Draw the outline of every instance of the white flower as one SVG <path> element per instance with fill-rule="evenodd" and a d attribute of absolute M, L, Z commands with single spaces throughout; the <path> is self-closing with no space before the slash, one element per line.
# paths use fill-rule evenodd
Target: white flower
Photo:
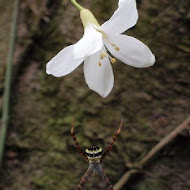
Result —
<path fill-rule="evenodd" d="M 148 67 L 153 65 L 155 61 L 155 57 L 147 46 L 140 41 L 133 37 L 121 34 L 122 33 L 135 25 L 138 19 L 138 14 L 135 0 L 119 0 L 118 8 L 110 19 L 100 26 L 95 18 L 89 10 L 85 9 L 81 9 L 81 19 L 83 23 L 84 27 L 84 34 L 81 40 L 79 40 L 76 44 L 68 46 L 61 51 L 53 58 L 48 62 L 46 70 L 47 74 L 51 74 L 57 77 L 65 76 L 70 73 L 80 65 L 84 60 L 84 72 L 85 80 L 89 87 L 91 89 L 99 94 L 103 97 L 106 97 L 111 91 L 113 87 L 114 83 L 114 77 L 112 67 L 110 63 L 114 63 L 116 58 L 120 60 L 124 63 L 131 66 L 139 68 Z M 111 57 L 108 52 L 112 54 L 115 58 Z"/>

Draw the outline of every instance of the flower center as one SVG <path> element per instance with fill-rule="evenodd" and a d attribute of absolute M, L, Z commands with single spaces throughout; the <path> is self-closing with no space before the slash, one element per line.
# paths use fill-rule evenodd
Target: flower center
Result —
<path fill-rule="evenodd" d="M 110 56 L 108 52 L 105 52 L 107 51 L 102 49 L 101 52 L 100 60 L 98 64 L 99 66 L 103 66 L 102 65 L 101 59 L 102 60 L 107 57 L 108 57 L 111 63 L 113 64 L 117 61 L 116 60 L 115 58 Z"/>
<path fill-rule="evenodd" d="M 101 60 L 102 60 L 106 57 L 108 57 L 111 63 L 113 64 L 117 61 L 116 60 L 115 58 L 110 56 L 108 52 L 105 51 L 107 50 L 102 49 L 99 63 L 97 64 L 100 66 L 102 66 Z M 114 47 L 116 51 L 120 51 L 120 48 L 110 41 L 107 36 L 104 32 L 105 31 L 102 31 L 96 28 L 97 31 L 101 33 L 104 39 L 105 40 L 112 46 Z"/>
<path fill-rule="evenodd" d="M 110 41 L 108 37 L 105 32 L 97 29 L 96 30 L 101 33 L 103 37 L 110 45 L 114 47 L 117 52 L 118 50 L 119 52 L 120 48 Z"/>

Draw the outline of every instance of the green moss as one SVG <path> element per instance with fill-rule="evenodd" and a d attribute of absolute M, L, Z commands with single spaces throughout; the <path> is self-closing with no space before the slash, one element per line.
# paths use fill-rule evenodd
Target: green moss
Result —
<path fill-rule="evenodd" d="M 126 171 L 125 164 L 131 166 L 147 153 L 157 142 L 189 115 L 189 94 L 188 87 L 189 73 L 187 48 L 189 44 L 186 24 L 182 24 L 175 29 L 170 30 L 173 25 L 186 19 L 186 2 L 179 7 L 173 6 L 164 12 L 165 8 L 170 5 L 170 1 L 164 2 L 154 0 L 140 3 L 139 5 L 140 19 L 136 26 L 126 33 L 134 36 L 146 43 L 157 57 L 156 65 L 150 68 L 138 69 L 130 67 L 118 61 L 114 66 L 115 82 L 114 89 L 108 97 L 104 99 L 89 89 L 84 81 L 82 65 L 66 77 L 57 78 L 45 74 L 45 64 L 63 48 L 78 41 L 82 35 L 83 31 L 78 12 L 66 1 L 60 1 L 57 5 L 54 0 L 52 7 L 56 6 L 47 24 L 41 19 L 38 30 L 31 30 L 32 42 L 29 53 L 25 57 L 28 62 L 19 76 L 25 79 L 33 73 L 31 78 L 23 85 L 23 80 L 17 82 L 15 92 L 17 96 L 14 102 L 14 109 L 12 113 L 10 134 L 6 145 L 11 151 L 15 151 L 24 157 L 24 153 L 19 153 L 20 148 L 25 148 L 29 153 L 24 162 L 19 158 L 15 158 L 22 164 L 15 170 L 12 160 L 7 158 L 6 171 L 10 178 L 16 178 L 8 184 L 10 189 L 16 189 L 15 185 L 20 188 L 53 190 L 58 189 L 75 189 L 77 185 L 88 166 L 75 149 L 70 134 L 70 126 L 74 125 L 78 140 L 82 147 L 86 148 L 95 143 L 104 148 L 116 131 L 121 118 L 125 118 L 121 134 L 116 142 L 112 152 L 104 162 L 105 171 L 112 183 L 116 183 Z M 181 141 L 173 146 L 175 161 L 169 156 L 167 160 L 156 159 L 152 164 L 156 168 L 147 168 L 151 176 L 145 174 L 144 178 L 139 179 L 135 182 L 131 181 L 128 189 L 143 190 L 156 189 L 169 190 L 173 180 L 178 182 L 179 176 L 171 173 L 181 174 L 185 179 L 190 176 L 184 169 L 189 166 L 185 157 L 187 150 L 183 151 L 183 156 L 179 157 L 176 147 Z M 112 0 L 111 2 L 101 0 L 89 5 L 89 1 L 83 0 L 85 8 L 89 6 L 100 22 L 109 18 L 116 7 L 117 2 Z M 86 187 L 93 190 L 102 188 L 103 184 L 96 177 L 92 177 Z M 5 189 L 10 179 L 5 177 L 4 184 Z M 165 154 L 161 153 L 159 156 L 167 157 L 168 149 Z M 35 70 L 28 69 L 35 63 Z M 172 163 L 171 167 L 166 168 L 162 165 L 168 165 Z M 23 175 L 28 183 L 23 184 Z M 185 13 L 181 13 L 180 9 L 185 9 Z M 26 24 L 31 24 L 30 18 Z M 22 87 L 22 94 L 18 91 Z"/>
<path fill-rule="evenodd" d="M 154 190 L 152 189 L 157 190 L 163 189 L 164 190 L 169 190 L 169 188 L 163 184 L 159 183 L 161 182 L 155 179 L 156 180 L 151 179 L 153 180 L 145 180 L 143 184 L 139 185 L 140 186 L 136 188 L 139 190 Z"/>

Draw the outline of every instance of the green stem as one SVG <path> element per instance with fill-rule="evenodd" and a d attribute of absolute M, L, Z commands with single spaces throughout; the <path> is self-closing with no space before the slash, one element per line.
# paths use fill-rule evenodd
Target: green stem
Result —
<path fill-rule="evenodd" d="M 9 120 L 9 110 L 11 86 L 12 67 L 14 50 L 15 45 L 16 31 L 17 22 L 18 8 L 19 0 L 15 0 L 14 8 L 12 18 L 11 28 L 10 33 L 9 48 L 7 60 L 5 78 L 5 87 L 3 97 L 3 107 L 2 120 L 2 124 L 0 130 L 0 170 L 2 166 L 4 149 L 6 137 L 8 124 Z"/>
<path fill-rule="evenodd" d="M 83 10 L 84 8 L 75 1 L 77 0 L 71 0 L 71 1 L 76 8 L 80 10 L 79 11 Z"/>

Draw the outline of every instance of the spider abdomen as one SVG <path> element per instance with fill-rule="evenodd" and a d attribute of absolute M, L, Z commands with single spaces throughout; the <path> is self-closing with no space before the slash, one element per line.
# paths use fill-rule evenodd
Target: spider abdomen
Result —
<path fill-rule="evenodd" d="M 85 150 L 86 156 L 87 156 L 89 161 L 92 162 L 99 162 L 102 156 L 103 151 L 102 148 L 100 148 L 95 145 L 93 146 L 92 146 L 89 148 Z"/>

